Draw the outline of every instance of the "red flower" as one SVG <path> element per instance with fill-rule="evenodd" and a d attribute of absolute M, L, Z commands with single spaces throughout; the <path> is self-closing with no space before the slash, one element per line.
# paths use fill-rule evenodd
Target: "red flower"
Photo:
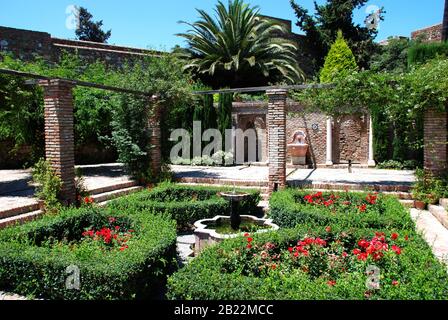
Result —
<path fill-rule="evenodd" d="M 361 212 L 365 212 L 367 208 L 367 206 L 368 205 L 364 204 L 358 207 L 360 211 Z"/>
<path fill-rule="evenodd" d="M 367 253 L 363 253 L 359 254 L 357 258 L 359 259 L 357 260 L 364 261 L 367 259 L 368 255 Z"/>
<path fill-rule="evenodd" d="M 354 255 L 359 255 L 361 252 L 361 250 L 359 249 L 354 249 L 353 252 Z"/>
<path fill-rule="evenodd" d="M 245 233 L 244 236 L 245 237 L 249 237 L 250 234 L 249 233 Z"/>
<path fill-rule="evenodd" d="M 274 264 L 271 266 L 272 270 L 275 270 L 277 268 L 276 264 Z"/>
<path fill-rule="evenodd" d="M 391 236 L 391 237 L 392 240 L 396 240 L 398 238 L 398 234 L 397 233 L 393 233 Z"/>
<path fill-rule="evenodd" d="M 408 241 L 409 239 L 408 235 L 405 235 L 405 240 Z"/>
<path fill-rule="evenodd" d="M 248 236 L 247 240 L 249 243 L 253 241 L 253 238 L 249 237 Z"/>
<path fill-rule="evenodd" d="M 392 283 L 393 286 L 398 286 L 399 284 L 399 282 L 397 280 L 393 280 Z"/>
<path fill-rule="evenodd" d="M 401 253 L 401 248 L 397 247 L 399 246 L 394 245 L 390 248 L 398 255 L 402 254 Z"/>
<path fill-rule="evenodd" d="M 246 248 L 249 249 L 253 248 L 252 247 L 252 245 L 251 244 L 247 244 Z"/>
<path fill-rule="evenodd" d="M 115 226 L 115 230 L 119 231 L 118 230 L 121 228 L 119 226 Z"/>
<path fill-rule="evenodd" d="M 331 232 L 332 228 L 329 226 L 328 225 L 325 229 L 325 230 L 327 233 Z"/>
<path fill-rule="evenodd" d="M 332 287 L 336 285 L 336 281 L 334 280 L 329 280 L 327 283 L 328 286 Z"/>
<path fill-rule="evenodd" d="M 289 247 L 288 250 L 289 252 L 293 252 L 293 248 L 291 247 Z"/>
<path fill-rule="evenodd" d="M 116 220 L 117 219 L 113 217 L 109 217 L 109 223 L 114 223 Z"/>

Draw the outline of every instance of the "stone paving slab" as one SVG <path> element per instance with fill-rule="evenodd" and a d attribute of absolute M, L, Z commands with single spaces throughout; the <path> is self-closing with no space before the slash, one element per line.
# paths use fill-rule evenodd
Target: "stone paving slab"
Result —
<path fill-rule="evenodd" d="M 10 209 L 32 205 L 37 203 L 37 200 L 34 196 L 34 187 L 28 184 L 31 180 L 31 169 L 25 170 L 0 170 L 0 211 L 5 211 Z M 112 163 L 110 164 L 90 165 L 76 166 L 81 169 L 84 176 L 85 185 L 88 190 L 93 190 L 112 186 L 125 183 L 132 181 L 129 175 L 126 173 L 123 165 L 119 163 Z"/>
<path fill-rule="evenodd" d="M 448 230 L 442 226 L 438 220 L 428 211 L 423 211 L 415 209 L 411 209 L 410 212 L 412 218 L 415 222 L 417 231 L 421 233 L 426 242 L 430 245 L 435 256 L 440 260 L 448 265 Z"/>
<path fill-rule="evenodd" d="M 329 168 L 307 169 L 301 169 L 287 168 L 287 179 L 288 183 L 339 184 L 383 185 L 394 186 L 394 185 L 407 186 L 411 186 L 415 181 L 414 171 L 383 170 L 379 169 L 353 168 L 352 173 L 348 173 L 348 169 L 335 169 Z M 171 168 L 177 178 L 201 178 L 221 180 L 228 179 L 248 181 L 255 181 L 260 180 L 267 181 L 268 177 L 269 167 L 255 166 L 215 167 L 189 166 L 172 165 Z"/>

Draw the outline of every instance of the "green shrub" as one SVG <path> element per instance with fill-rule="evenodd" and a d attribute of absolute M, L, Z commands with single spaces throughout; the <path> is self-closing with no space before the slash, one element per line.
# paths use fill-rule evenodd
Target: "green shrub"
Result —
<path fill-rule="evenodd" d="M 334 81 L 339 79 L 344 78 L 354 72 L 358 69 L 355 58 L 352 51 L 343 37 L 342 33 L 343 32 L 339 31 L 336 41 L 332 45 L 330 50 L 325 60 L 324 66 L 321 71 L 320 75 L 320 79 L 321 83 L 330 83 Z"/>
<path fill-rule="evenodd" d="M 176 248 L 176 231 L 174 221 L 162 215 L 152 216 L 142 215 L 136 210 L 120 211 L 118 216 L 114 210 L 94 208 L 85 208 L 81 209 L 68 209 L 55 216 L 47 216 L 39 220 L 23 225 L 0 230 L 0 290 L 5 290 L 46 299 L 65 299 L 97 300 L 146 298 L 160 295 L 168 273 L 172 272 L 175 266 Z M 124 250 L 117 248 L 109 250 L 102 250 L 95 241 L 81 241 L 83 232 L 88 229 L 98 230 L 112 224 L 111 216 L 115 218 L 114 224 L 127 230 L 134 229 L 133 235 L 126 243 L 128 247 Z M 66 272 L 68 266 L 77 266 L 80 272 L 80 290 L 66 288 L 66 281 L 70 274 Z"/>
<path fill-rule="evenodd" d="M 60 178 L 56 175 L 49 162 L 44 160 L 45 159 L 40 159 L 33 168 L 32 173 L 33 182 L 37 184 L 36 191 L 36 195 L 39 199 L 43 200 L 47 209 L 59 208 L 60 204 L 58 198 L 62 186 L 62 182 Z"/>
<path fill-rule="evenodd" d="M 376 229 L 346 229 L 334 226 L 330 231 L 323 227 L 308 226 L 304 225 L 297 228 L 256 235 L 252 239 L 239 237 L 205 249 L 198 257 L 176 273 L 169 277 L 167 297 L 171 299 L 226 300 L 330 300 L 351 299 L 362 300 L 366 299 L 377 300 L 386 299 L 393 300 L 408 299 L 448 299 L 448 276 L 445 268 L 432 254 L 430 249 L 423 239 L 412 231 L 398 231 L 396 240 L 391 231 L 385 231 L 384 242 L 390 245 L 387 250 L 381 249 L 382 255 L 375 260 L 372 255 L 368 255 L 365 260 L 359 259 L 354 250 L 360 248 L 359 240 L 371 241 L 375 237 L 380 240 L 383 235 L 375 235 Z M 380 268 L 380 290 L 366 288 L 368 265 L 374 265 Z M 303 252 L 294 257 L 298 241 L 306 241 L 310 239 L 314 244 L 302 247 L 307 253 Z M 252 240 L 250 249 L 246 246 Z"/>
<path fill-rule="evenodd" d="M 448 43 L 444 42 L 439 43 L 419 43 L 409 48 L 408 53 L 408 64 L 411 66 L 417 64 L 421 64 L 426 62 L 437 57 L 446 57 L 448 54 Z"/>
<path fill-rule="evenodd" d="M 377 198 L 373 204 L 369 203 L 367 193 L 340 192 L 336 193 L 324 192 L 319 200 L 316 196 L 311 204 L 307 202 L 306 197 L 313 194 L 305 190 L 291 189 L 273 193 L 270 200 L 270 206 L 269 215 L 280 227 L 292 227 L 302 223 L 315 223 L 319 225 L 339 224 L 352 227 L 383 228 L 409 228 L 413 227 L 413 223 L 407 211 L 399 202 L 395 197 L 380 195 L 370 195 Z M 329 201 L 333 201 L 330 205 Z"/>
<path fill-rule="evenodd" d="M 147 190 L 110 202 L 109 206 L 118 210 L 132 208 L 146 212 L 161 213 L 165 213 L 169 215 L 177 221 L 178 228 L 182 229 L 187 227 L 196 221 L 201 219 L 213 217 L 217 215 L 225 215 L 229 214 L 230 206 L 229 202 L 216 194 L 221 191 L 232 190 L 229 188 L 220 188 L 196 186 L 186 186 L 167 183 L 164 183 L 151 190 Z M 244 190 L 251 195 L 240 203 L 240 209 L 242 214 L 255 215 L 259 214 L 257 206 L 260 199 L 259 191 L 249 190 Z"/>

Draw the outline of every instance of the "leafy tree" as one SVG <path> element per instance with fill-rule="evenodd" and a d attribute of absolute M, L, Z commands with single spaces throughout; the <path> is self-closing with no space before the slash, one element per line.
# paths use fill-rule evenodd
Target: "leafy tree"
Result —
<path fill-rule="evenodd" d="M 339 31 L 337 38 L 335 42 L 332 46 L 325 60 L 324 66 L 321 71 L 320 78 L 321 83 L 330 83 L 338 79 L 344 78 L 358 69 L 355 58 L 351 50 L 344 39 L 341 31 Z"/>
<path fill-rule="evenodd" d="M 85 8 L 80 6 L 79 15 L 79 25 L 75 32 L 78 40 L 90 41 L 95 42 L 103 43 L 107 43 L 107 41 L 111 35 L 111 30 L 106 32 L 102 30 L 103 22 L 102 20 L 96 22 L 92 21 L 93 15 Z"/>
<path fill-rule="evenodd" d="M 183 56 L 189 60 L 185 68 L 192 70 L 206 83 L 210 84 L 214 87 L 231 87 L 266 84 L 270 81 L 284 81 L 295 83 L 303 79 L 303 74 L 298 65 L 296 58 L 297 48 L 295 44 L 285 38 L 287 32 L 284 26 L 274 20 L 263 18 L 259 15 L 259 7 L 251 7 L 240 0 L 230 0 L 227 7 L 220 0 L 215 9 L 216 16 L 212 17 L 203 10 L 197 10 L 200 16 L 199 20 L 193 23 L 181 22 L 193 28 L 186 33 L 177 34 L 187 40 L 188 48 L 183 50 Z"/>
<path fill-rule="evenodd" d="M 379 52 L 378 52 L 372 56 L 372 60 L 370 62 L 370 68 L 375 71 L 407 72 L 408 66 L 407 59 L 408 55 L 408 51 L 411 45 L 411 41 L 406 38 L 391 38 L 386 45 L 380 47 Z"/>
<path fill-rule="evenodd" d="M 324 59 L 337 35 L 337 30 L 341 30 L 354 53 L 359 66 L 362 68 L 368 68 L 370 57 L 376 51 L 378 46 L 373 41 L 377 34 L 377 29 L 365 27 L 354 23 L 353 18 L 353 11 L 360 8 L 366 4 L 369 0 L 327 0 L 325 4 L 319 5 L 315 1 L 315 15 L 310 15 L 307 9 L 297 4 L 294 0 L 290 0 L 290 4 L 295 12 L 297 19 L 296 25 L 302 29 L 305 33 L 306 46 L 312 51 L 315 58 L 315 67 L 316 71 L 322 67 Z M 380 21 L 384 19 L 382 13 L 382 8 L 378 15 Z"/>

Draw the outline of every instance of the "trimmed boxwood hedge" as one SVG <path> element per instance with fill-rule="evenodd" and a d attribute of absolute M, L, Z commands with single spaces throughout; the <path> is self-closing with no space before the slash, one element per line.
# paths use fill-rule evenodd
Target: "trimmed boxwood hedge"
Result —
<path fill-rule="evenodd" d="M 179 229 L 185 228 L 192 224 L 196 221 L 201 219 L 213 217 L 217 215 L 226 215 L 230 214 L 230 205 L 228 201 L 217 195 L 217 192 L 234 190 L 231 188 L 192 186 L 180 185 L 168 183 L 164 183 L 150 190 L 145 190 L 110 202 L 109 207 L 118 210 L 126 210 L 129 208 L 146 212 L 159 213 L 166 213 L 176 220 Z M 240 203 L 240 214 L 257 215 L 259 210 L 257 206 L 260 199 L 260 192 L 257 190 L 243 190 L 239 189 L 236 191 L 243 191 L 249 193 L 249 197 Z"/>
<path fill-rule="evenodd" d="M 95 208 L 84 208 L 80 209 L 69 209 L 55 216 L 46 216 L 41 219 L 19 226 L 11 227 L 0 231 L 0 290 L 47 299 L 68 299 L 97 300 L 146 298 L 163 297 L 162 290 L 165 284 L 167 274 L 172 273 L 176 265 L 176 231 L 175 222 L 165 215 L 142 215 L 136 210 L 121 211 L 118 215 L 114 210 Z M 106 225 L 112 215 L 120 225 L 135 230 L 134 236 L 127 242 L 129 247 L 123 251 L 117 249 L 105 252 L 90 244 L 82 243 L 73 248 L 72 244 L 81 238 L 82 232 L 91 227 L 97 230 Z M 80 290 L 67 290 L 65 284 L 68 274 L 65 269 L 72 264 L 80 268 Z"/>
<path fill-rule="evenodd" d="M 324 192 L 323 197 L 328 200 L 331 194 L 340 197 L 338 202 L 347 201 L 353 204 L 350 206 L 325 207 L 324 205 L 315 205 L 307 203 L 305 196 L 316 193 L 314 192 L 292 188 L 281 191 L 275 193 L 271 196 L 269 206 L 269 216 L 273 219 L 275 223 L 282 227 L 290 228 L 302 223 L 314 223 L 321 225 L 337 224 L 363 228 L 397 228 L 410 229 L 414 228 L 414 224 L 408 212 L 395 197 L 381 194 L 377 194 L 377 200 L 375 205 L 369 205 L 366 200 L 368 193 L 345 192 Z M 367 202 L 367 210 L 361 213 L 355 204 L 361 204 Z"/>
<path fill-rule="evenodd" d="M 243 263 L 240 257 L 242 252 L 246 249 L 247 239 L 243 237 L 228 240 L 206 249 L 186 266 L 168 278 L 168 290 L 167 295 L 168 299 L 219 300 L 326 300 L 352 299 L 356 300 L 373 299 L 403 300 L 424 299 L 448 299 L 448 276 L 445 267 L 433 256 L 429 247 L 419 235 L 412 231 L 399 230 L 399 237 L 396 241 L 402 249 L 401 255 L 397 255 L 391 251 L 378 266 L 380 266 L 380 290 L 368 290 L 366 286 L 367 275 L 366 270 L 371 261 L 359 262 L 354 256 L 354 267 L 348 272 L 336 273 L 334 285 L 329 284 L 325 274 L 314 278 L 304 267 L 287 268 L 279 263 L 275 269 L 267 268 L 266 272 L 254 276 L 253 263 Z M 288 255 L 287 247 L 296 245 L 298 240 L 311 236 L 329 240 L 344 237 L 343 243 L 349 255 L 360 238 L 372 239 L 377 229 L 361 229 L 332 226 L 332 231 L 328 232 L 328 228 L 312 226 L 299 226 L 293 229 L 283 229 L 277 232 L 254 235 L 252 245 L 265 246 L 270 245 L 283 250 Z M 252 253 L 245 256 L 263 262 L 262 253 L 252 258 Z M 392 231 L 384 231 L 387 239 L 391 239 Z"/>

